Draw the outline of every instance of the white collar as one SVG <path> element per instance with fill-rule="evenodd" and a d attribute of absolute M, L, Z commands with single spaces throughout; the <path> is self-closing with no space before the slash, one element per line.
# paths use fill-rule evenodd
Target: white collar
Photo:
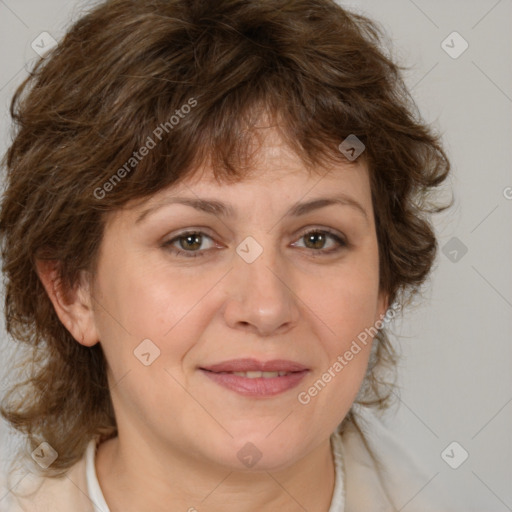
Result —
<path fill-rule="evenodd" d="M 95 457 L 98 443 L 98 439 L 92 439 L 88 444 L 85 455 L 87 489 L 89 497 L 93 504 L 95 512 L 111 512 L 106 502 L 98 482 L 95 466 Z"/>
<path fill-rule="evenodd" d="M 337 429 L 331 436 L 331 443 L 335 466 L 335 485 L 330 507 L 328 512 L 344 512 L 345 508 L 345 474 L 343 450 L 343 444 L 341 435 Z"/>
<path fill-rule="evenodd" d="M 331 435 L 331 445 L 335 466 L 335 485 L 330 507 L 328 512 L 344 512 L 345 506 L 344 472 L 343 455 L 343 446 L 340 433 L 337 431 Z M 111 512 L 107 505 L 98 481 L 95 466 L 95 458 L 97 447 L 97 439 L 92 439 L 87 447 L 85 457 L 86 461 L 86 477 L 88 494 L 95 508 L 95 512 Z"/>

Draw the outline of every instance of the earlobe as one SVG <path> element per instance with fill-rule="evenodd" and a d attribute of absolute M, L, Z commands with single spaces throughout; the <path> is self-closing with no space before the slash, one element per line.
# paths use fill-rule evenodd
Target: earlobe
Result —
<path fill-rule="evenodd" d="M 85 274 L 81 273 L 80 278 L 78 282 L 73 289 L 66 288 L 60 276 L 59 262 L 55 260 L 36 260 L 36 265 L 37 273 L 42 283 L 59 319 L 76 341 L 85 346 L 94 346 L 98 341 L 98 337 L 94 321 L 94 312 L 92 308 L 92 298 L 90 292 L 89 283 Z"/>

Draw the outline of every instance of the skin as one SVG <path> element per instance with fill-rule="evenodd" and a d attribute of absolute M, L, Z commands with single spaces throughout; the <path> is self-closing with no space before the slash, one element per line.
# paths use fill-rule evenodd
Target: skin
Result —
<path fill-rule="evenodd" d="M 298 402 L 297 394 L 308 389 L 349 347 L 358 334 L 381 318 L 387 307 L 387 295 L 379 290 L 378 251 L 368 172 L 363 159 L 324 169 L 321 174 L 309 174 L 301 161 L 270 128 L 256 156 L 254 174 L 235 184 L 218 184 L 207 168 L 142 203 L 114 212 L 107 222 L 96 275 L 83 277 L 76 289 L 64 292 L 54 287 L 55 269 L 49 263 L 38 262 L 38 272 L 61 320 L 77 341 L 89 347 L 100 341 L 107 359 L 109 382 L 120 435 L 99 446 L 96 461 L 98 480 L 111 511 L 168 510 L 248 511 L 302 510 L 327 512 L 332 498 L 335 472 L 328 438 L 349 411 L 365 375 L 371 344 L 367 344 L 307 406 Z M 197 368 L 244 356 L 261 360 L 288 359 L 304 364 L 311 370 L 298 387 L 270 398 L 245 397 L 215 384 Z M 163 206 L 136 223 L 142 211 L 175 196 L 214 199 L 230 204 L 238 215 L 225 218 L 179 204 Z M 364 209 L 338 204 L 319 208 L 296 218 L 283 216 L 293 204 L 342 194 L 350 197 Z M 150 339 L 160 349 L 160 356 L 146 367 L 133 354 L 143 339 Z M 250 235 L 264 250 L 250 265 L 236 253 L 237 246 Z M 247 469 L 239 460 L 236 453 L 250 441 L 263 455 L 255 466 Z M 345 248 L 328 235 L 324 242 L 308 243 L 306 231 L 330 229 L 349 242 Z M 190 249 L 186 237 L 176 240 L 176 236 L 190 227 L 206 234 Z M 194 259 L 176 255 L 161 243 L 174 239 L 174 248 L 204 253 Z M 330 255 L 319 252 L 335 248 Z"/>

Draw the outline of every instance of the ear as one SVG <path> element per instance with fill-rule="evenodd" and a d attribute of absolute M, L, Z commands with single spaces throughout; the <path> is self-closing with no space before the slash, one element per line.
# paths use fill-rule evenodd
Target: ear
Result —
<path fill-rule="evenodd" d="M 36 260 L 36 267 L 38 275 L 53 305 L 59 319 L 76 341 L 85 346 L 94 346 L 99 340 L 94 320 L 94 313 L 92 307 L 92 297 L 90 291 L 90 283 L 87 275 L 83 270 L 80 274 L 78 282 L 73 289 L 65 289 L 60 276 L 60 266 L 57 260 Z"/>

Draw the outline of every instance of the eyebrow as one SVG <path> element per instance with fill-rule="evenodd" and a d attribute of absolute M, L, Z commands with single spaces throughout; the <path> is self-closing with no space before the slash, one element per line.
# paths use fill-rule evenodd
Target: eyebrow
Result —
<path fill-rule="evenodd" d="M 231 205 L 212 199 L 206 199 L 183 197 L 171 197 L 143 211 L 134 222 L 139 223 L 152 214 L 163 207 L 173 204 L 181 204 L 186 205 L 203 212 L 224 218 L 229 217 L 237 218 L 236 211 Z M 283 217 L 296 217 L 304 215 L 312 211 L 328 206 L 337 204 L 352 207 L 365 217 L 365 221 L 369 221 L 368 214 L 361 204 L 351 197 L 344 194 L 333 197 L 318 198 L 307 202 L 293 204 Z"/>

